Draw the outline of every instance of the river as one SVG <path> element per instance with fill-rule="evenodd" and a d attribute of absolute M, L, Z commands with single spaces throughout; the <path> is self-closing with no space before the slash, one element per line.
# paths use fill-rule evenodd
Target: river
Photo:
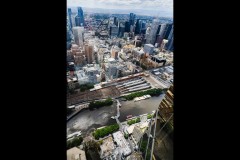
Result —
<path fill-rule="evenodd" d="M 111 116 L 115 116 L 117 114 L 117 110 L 116 103 L 112 104 L 114 105 L 109 106 L 105 106 L 95 110 L 91 111 L 87 109 L 81 111 L 74 117 L 67 122 L 67 134 L 69 134 L 73 132 L 81 130 L 83 135 L 87 135 L 88 134 L 96 128 L 116 123 L 116 120 L 111 119 Z M 121 105 L 120 111 L 120 115 L 119 120 L 122 122 L 126 120 L 126 116 L 129 115 L 137 116 L 146 113 L 150 113 L 154 110 L 156 110 L 160 103 L 160 102 L 164 96 L 164 94 L 161 95 L 157 97 L 151 97 L 150 99 L 142 100 L 137 102 L 131 101 L 120 101 Z"/>

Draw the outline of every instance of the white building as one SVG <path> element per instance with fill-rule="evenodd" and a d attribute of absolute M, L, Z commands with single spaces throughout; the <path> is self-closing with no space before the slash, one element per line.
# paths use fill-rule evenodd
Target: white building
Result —
<path fill-rule="evenodd" d="M 123 156 L 127 156 L 131 154 L 131 150 L 130 145 L 126 140 L 124 137 L 123 133 L 120 131 L 116 131 L 118 132 L 113 133 L 113 136 L 114 140 L 120 148 L 121 152 L 122 152 Z"/>
<path fill-rule="evenodd" d="M 88 77 L 83 70 L 79 70 L 75 72 L 77 73 L 76 74 L 78 78 L 78 81 L 80 85 L 85 84 L 89 82 L 89 78 Z"/>
<path fill-rule="evenodd" d="M 75 43 L 81 47 L 83 47 L 83 37 L 84 27 L 74 27 L 72 28 L 73 32 L 74 38 Z"/>

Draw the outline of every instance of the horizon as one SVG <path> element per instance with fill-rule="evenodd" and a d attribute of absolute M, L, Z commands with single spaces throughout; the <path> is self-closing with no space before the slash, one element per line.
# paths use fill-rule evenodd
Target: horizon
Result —
<path fill-rule="evenodd" d="M 112 12 L 113 10 L 117 10 L 124 13 L 118 13 L 121 14 L 127 14 L 136 12 L 138 12 L 134 14 L 150 16 L 163 17 L 173 18 L 173 0 L 120 0 L 122 1 L 116 0 L 110 0 L 106 1 L 102 0 L 89 0 L 87 3 L 82 0 L 67 0 L 67 8 L 70 8 L 81 7 L 84 9 L 97 9 L 106 10 L 102 12 Z"/>

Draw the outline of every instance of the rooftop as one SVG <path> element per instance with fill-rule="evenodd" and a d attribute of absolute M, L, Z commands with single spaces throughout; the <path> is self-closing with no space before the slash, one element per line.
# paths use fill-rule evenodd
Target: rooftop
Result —
<path fill-rule="evenodd" d="M 103 140 L 103 144 L 100 146 L 101 150 L 101 158 L 103 158 L 111 155 L 112 154 L 114 149 L 115 149 L 113 140 L 111 136 Z"/>
<path fill-rule="evenodd" d="M 124 137 L 122 132 L 120 131 L 113 133 L 114 142 L 115 140 L 116 142 L 122 151 L 123 155 L 126 156 L 130 154 L 131 152 L 130 145 L 126 140 Z"/>
<path fill-rule="evenodd" d="M 151 47 L 155 47 L 151 44 L 146 44 L 144 45 Z"/>
<path fill-rule="evenodd" d="M 86 160 L 85 151 L 81 150 L 76 147 L 74 147 L 68 150 L 67 151 L 67 160 Z"/>

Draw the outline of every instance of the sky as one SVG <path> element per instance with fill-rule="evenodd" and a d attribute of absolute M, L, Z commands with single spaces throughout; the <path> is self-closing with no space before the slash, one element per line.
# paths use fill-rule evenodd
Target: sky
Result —
<path fill-rule="evenodd" d="M 95 8 L 110 9 L 114 9 L 135 10 L 144 10 L 144 14 L 145 13 L 149 11 L 149 15 L 151 15 L 156 14 L 154 15 L 155 17 L 157 13 L 160 16 L 168 16 L 172 17 L 173 13 L 173 0 L 67 0 L 67 6 L 70 7 L 75 7 L 79 6 L 89 8 Z"/>

